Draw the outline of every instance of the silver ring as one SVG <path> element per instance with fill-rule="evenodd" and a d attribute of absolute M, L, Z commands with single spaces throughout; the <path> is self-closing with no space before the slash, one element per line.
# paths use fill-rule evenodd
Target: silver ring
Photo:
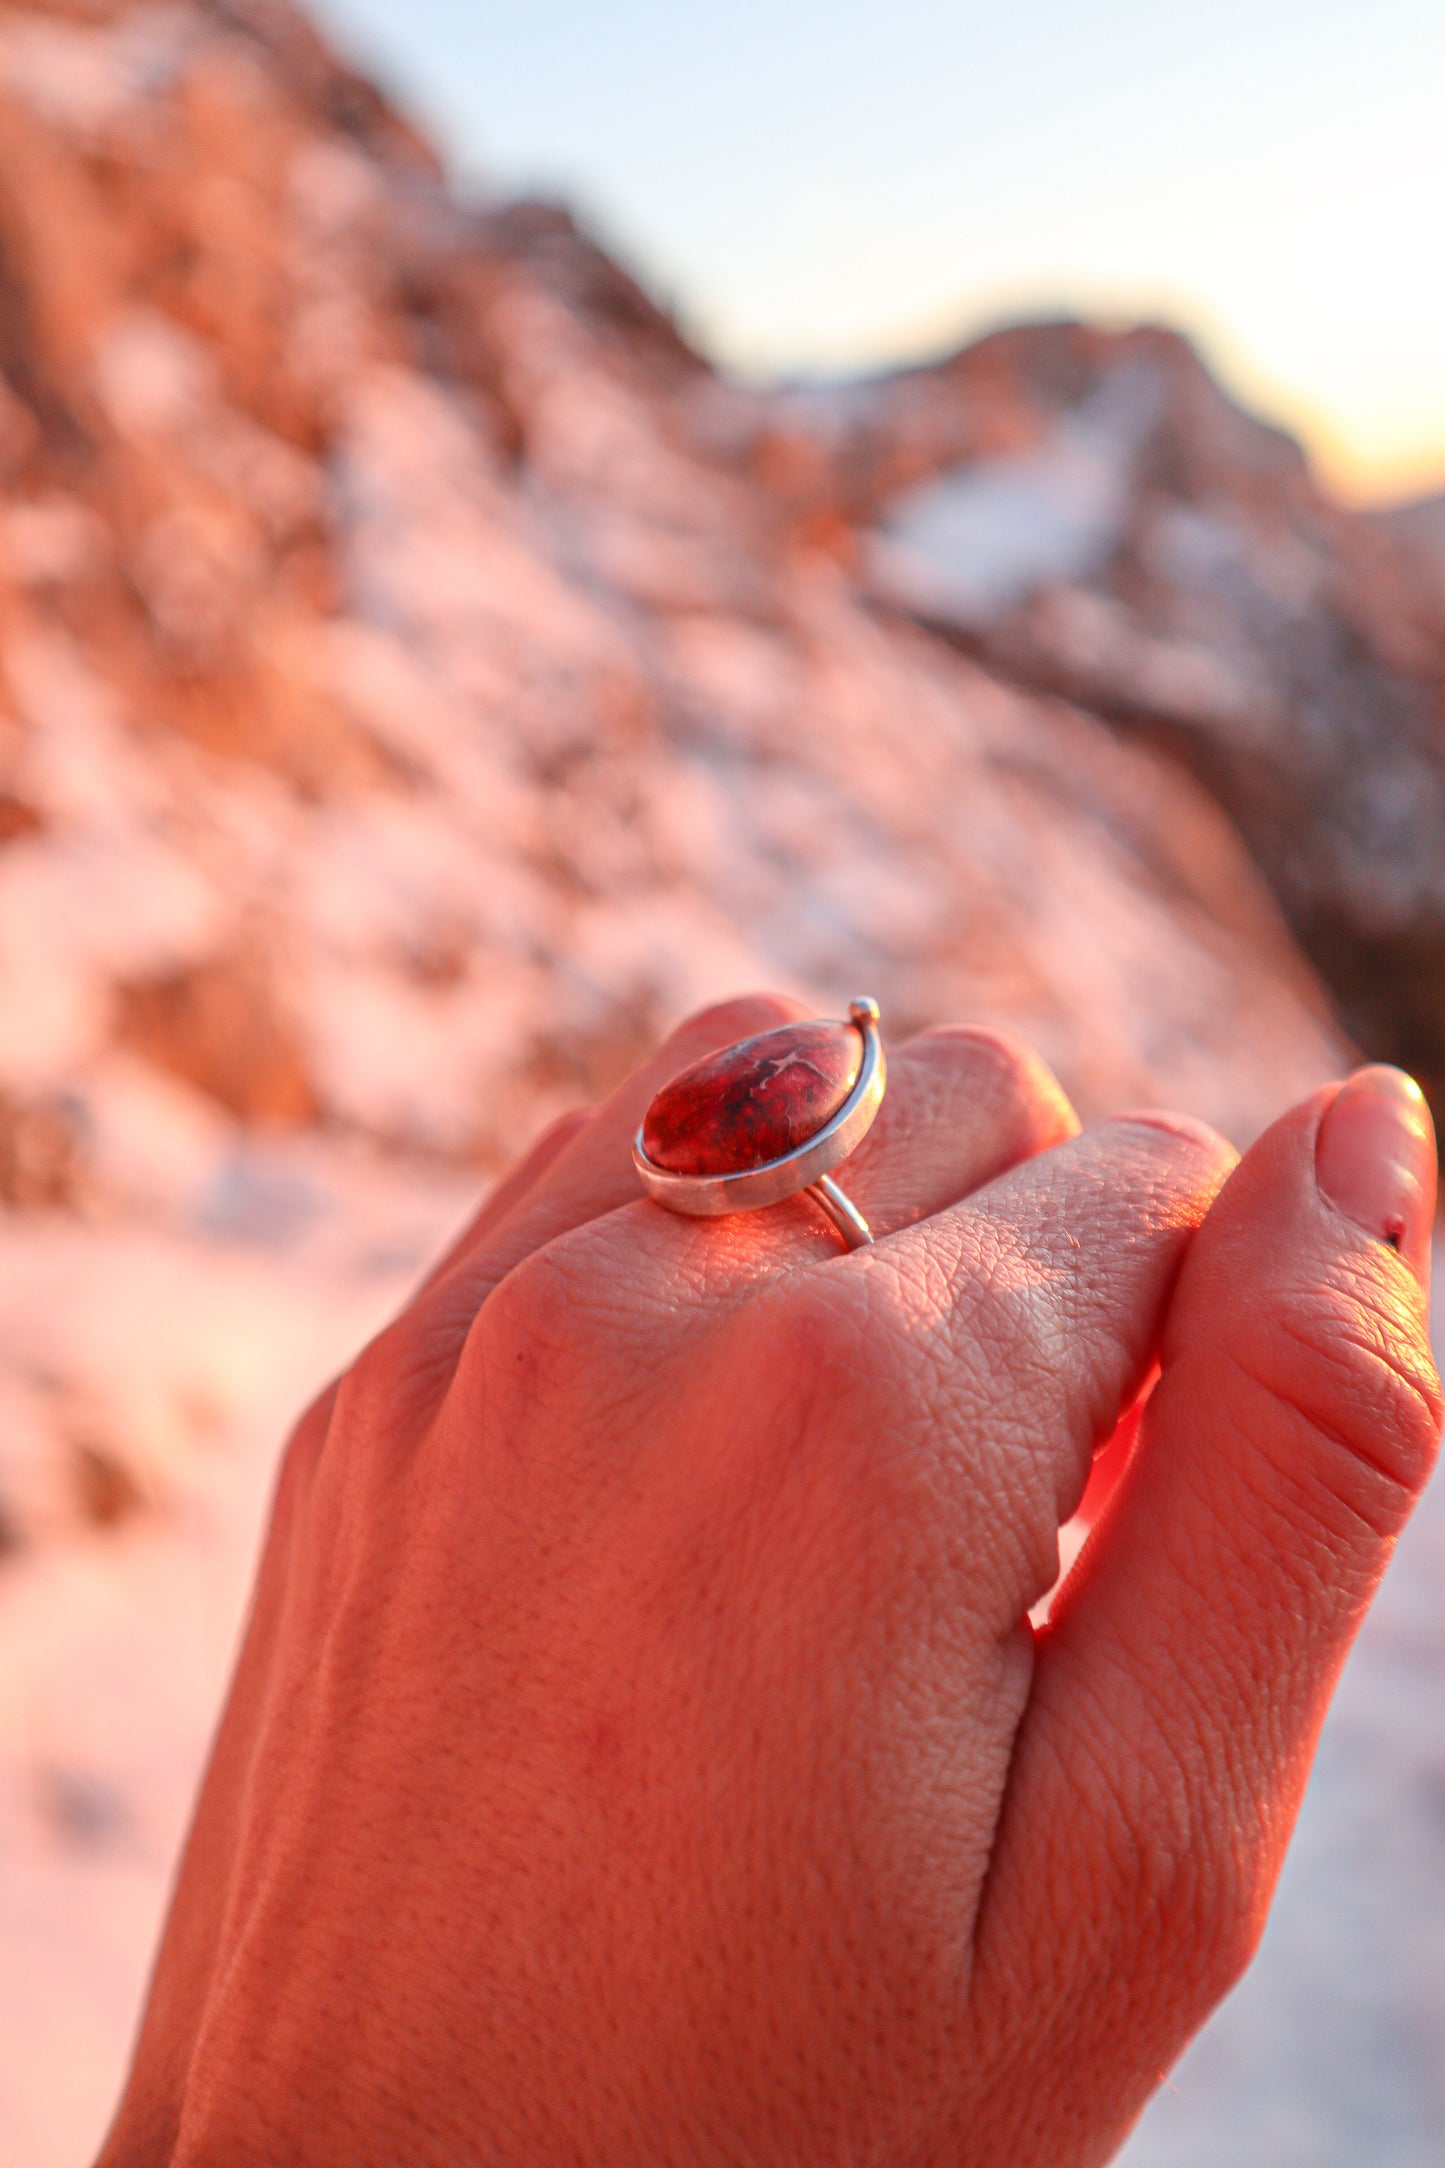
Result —
<path fill-rule="evenodd" d="M 855 1150 L 877 1115 L 886 1088 L 886 1063 L 879 1030 L 879 1005 L 863 996 L 850 1003 L 848 1021 L 819 1020 L 819 1025 L 783 1026 L 738 1042 L 682 1072 L 656 1095 L 633 1141 L 633 1161 L 646 1193 L 668 1209 L 691 1216 L 711 1217 L 761 1208 L 803 1192 L 812 1197 L 852 1249 L 873 1242 L 867 1222 L 829 1173 Z M 779 1155 L 759 1161 L 743 1154 L 743 1163 L 730 1168 L 714 1164 L 730 1151 L 726 1138 L 707 1132 L 707 1092 L 715 1090 L 720 1114 L 723 1086 L 708 1079 L 734 1071 L 728 1089 L 747 1106 L 750 1061 L 759 1080 L 750 1109 L 791 1065 L 785 1042 L 789 1034 L 816 1033 L 820 1027 L 834 1033 L 855 1031 L 861 1042 L 857 1068 L 844 1098 L 816 1128 Z M 686 1150 L 710 1162 L 705 1171 L 681 1171 L 654 1162 L 643 1142 L 660 1111 L 688 1098 L 689 1091 L 700 1096 Z M 846 1042 L 835 1042 L 841 1057 Z"/>

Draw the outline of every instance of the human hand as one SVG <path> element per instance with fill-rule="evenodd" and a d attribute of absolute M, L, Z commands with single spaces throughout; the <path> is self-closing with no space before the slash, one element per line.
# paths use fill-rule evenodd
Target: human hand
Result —
<path fill-rule="evenodd" d="M 1335 1674 L 1434 1454 L 1441 1413 L 1423 1301 L 1434 1181 L 1427 1115 L 1391 1071 L 1371 1071 L 1296 1108 L 1244 1157 L 1189 1122 L 1122 1120 L 1081 1135 L 1054 1081 L 1030 1056 L 985 1032 L 932 1033 L 891 1054 L 889 1096 L 846 1181 L 881 1240 L 850 1256 L 804 1201 L 720 1222 L 683 1221 L 636 1197 L 627 1141 L 656 1085 L 699 1054 L 796 1012 L 755 999 L 695 1019 L 602 1109 L 549 1132 L 407 1309 L 304 1419 L 287 1451 L 245 1641 L 180 1873 L 132 2074 L 103 2168 L 155 2163 L 919 2164 L 1060 2168 L 1107 2160 L 1159 2076 L 1253 1951 Z M 1045 1630 L 1028 1627 L 1091 1461 L 1160 1361 L 1135 1455 Z"/>

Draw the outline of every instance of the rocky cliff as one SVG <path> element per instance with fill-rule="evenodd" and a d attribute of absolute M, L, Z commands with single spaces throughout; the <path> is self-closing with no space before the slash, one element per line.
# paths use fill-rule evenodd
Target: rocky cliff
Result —
<path fill-rule="evenodd" d="M 1060 329 L 1012 333 L 937 369 L 843 391 L 753 395 L 723 383 L 630 279 L 557 210 L 457 203 L 424 142 L 280 0 L 0 7 L 0 2041 L 0 2148 L 31 2165 L 80 2158 L 113 2089 L 166 1871 L 231 1637 L 271 1455 L 288 1408 L 376 1322 L 483 1179 L 555 1110 L 606 1087 L 681 1009 L 744 983 L 784 984 L 828 1007 L 876 991 L 894 1030 L 961 1014 L 1007 1023 L 1041 1045 L 1085 1108 L 1180 1101 L 1241 1138 L 1348 1057 L 1299 933 L 1376 1046 L 1432 1052 L 1430 991 L 1412 1003 L 1397 959 L 1432 956 L 1439 609 L 1399 601 L 1424 546 L 1325 506 L 1290 446 L 1232 410 L 1178 341 Z"/>
<path fill-rule="evenodd" d="M 1445 1089 L 1445 505 L 1437 498 L 1383 517 L 1354 516 L 1320 492 L 1295 442 L 1235 407 L 1180 336 L 1150 327 L 1118 334 L 1064 322 L 1005 330 L 930 368 L 772 401 L 760 437 L 764 465 L 778 462 L 768 425 L 801 440 L 783 487 L 849 539 L 867 592 L 937 630 L 1013 682 L 1056 693 L 1106 718 L 1130 741 L 1164 748 L 1202 779 L 1230 814 L 1359 1042 L 1419 1073 L 1439 1106 Z"/>

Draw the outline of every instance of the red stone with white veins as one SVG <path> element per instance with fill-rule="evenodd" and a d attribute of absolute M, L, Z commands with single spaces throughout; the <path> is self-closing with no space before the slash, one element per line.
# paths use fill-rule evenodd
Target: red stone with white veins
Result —
<path fill-rule="evenodd" d="M 655 1166 L 688 1176 L 710 1176 L 752 1168 L 783 1156 L 808 1140 L 836 1114 L 854 1089 L 862 1063 L 863 1044 L 861 1032 L 849 1023 L 824 1020 L 782 1026 L 754 1036 L 694 1064 L 665 1085 L 649 1106 L 643 1128 L 643 1150 Z"/>

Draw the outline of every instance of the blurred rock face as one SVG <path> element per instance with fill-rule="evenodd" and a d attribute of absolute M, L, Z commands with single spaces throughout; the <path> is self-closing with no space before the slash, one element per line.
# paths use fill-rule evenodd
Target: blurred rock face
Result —
<path fill-rule="evenodd" d="M 525 207 L 474 217 L 450 202 L 427 150 L 281 6 L 0 9 L 0 793 L 0 1083 L 16 1100 L 66 1090 L 100 1130 L 117 1068 L 172 1078 L 245 1124 L 313 1128 L 428 1158 L 494 1164 L 559 1104 L 604 1086 L 682 1008 L 725 987 L 782 981 L 833 1007 L 854 984 L 876 989 L 895 1028 L 982 1013 L 1037 1038 L 1085 1103 L 1179 1097 L 1242 1134 L 1336 1058 L 1318 1001 L 1226 822 L 1182 771 L 889 619 L 777 490 L 740 473 L 718 431 L 730 397 L 637 290 L 558 214 Z M 1112 460 L 1162 367 L 1143 358 L 1075 401 L 1073 550 L 1126 516 Z M 1019 586 L 1006 534 L 981 552 L 988 596 Z M 1170 546 L 1206 559 L 1224 543 L 1195 523 Z M 1281 450 L 1279 503 L 1304 487 Z"/>
<path fill-rule="evenodd" d="M 1153 329 L 1110 335 L 1074 323 L 1007 330 L 934 367 L 773 402 L 774 424 L 811 444 L 816 462 L 802 485 L 856 543 L 868 591 L 940 630 L 1013 681 L 1076 700 L 1138 741 L 1167 749 L 1204 780 L 1233 817 L 1354 1034 L 1376 1054 L 1403 1062 L 1445 1099 L 1445 505 L 1438 499 L 1387 516 L 1353 517 L 1320 495 L 1294 443 L 1233 407 L 1182 339 Z"/>

